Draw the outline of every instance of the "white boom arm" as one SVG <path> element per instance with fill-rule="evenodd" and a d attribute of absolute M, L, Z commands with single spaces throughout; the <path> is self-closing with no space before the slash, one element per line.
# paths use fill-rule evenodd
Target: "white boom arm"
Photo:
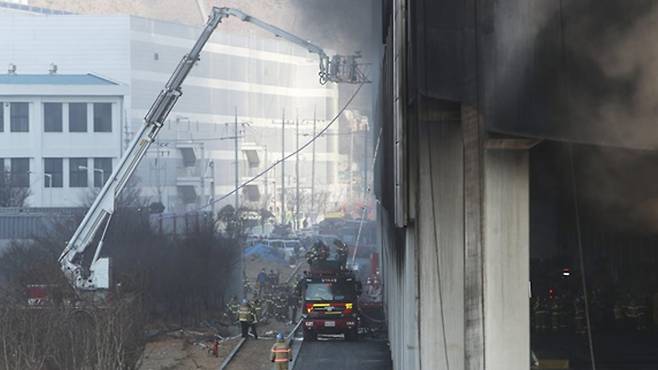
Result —
<path fill-rule="evenodd" d="M 107 259 L 99 258 L 104 235 L 115 206 L 115 201 L 151 145 L 155 140 L 168 115 L 182 94 L 181 86 L 196 62 L 199 60 L 200 53 L 214 31 L 223 18 L 234 16 L 244 21 L 252 23 L 280 37 L 304 47 L 310 52 L 318 54 L 320 58 L 320 82 L 324 84 L 328 81 L 336 82 L 357 83 L 367 82 L 358 69 L 357 59 L 361 56 L 335 56 L 330 59 L 320 47 L 278 28 L 250 16 L 237 9 L 214 7 L 204 29 L 192 48 L 182 59 L 144 118 L 145 122 L 119 161 L 118 165 L 104 185 L 71 238 L 59 259 L 61 267 L 67 278 L 77 290 L 94 290 L 100 288 L 109 288 L 109 267 Z M 105 221 L 105 229 L 96 249 L 88 271 L 84 271 L 82 264 L 83 255 Z"/>
<path fill-rule="evenodd" d="M 328 82 L 341 83 L 354 83 L 356 84 L 368 82 L 364 74 L 360 71 L 358 60 L 362 56 L 357 53 L 353 55 L 336 55 L 330 58 L 322 48 L 312 43 L 286 31 L 247 14 L 238 9 L 228 8 L 221 8 L 218 10 L 227 16 L 233 16 L 245 22 L 251 23 L 279 37 L 305 48 L 308 52 L 317 54 L 319 57 L 319 70 L 320 83 L 324 84 Z"/>

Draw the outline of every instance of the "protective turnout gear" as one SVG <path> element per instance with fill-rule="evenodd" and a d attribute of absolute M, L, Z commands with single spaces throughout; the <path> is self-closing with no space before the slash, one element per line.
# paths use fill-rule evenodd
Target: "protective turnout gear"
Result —
<path fill-rule="evenodd" d="M 273 346 L 271 350 L 271 360 L 275 365 L 275 370 L 287 370 L 289 369 L 288 365 L 291 360 L 292 362 L 292 350 L 285 342 L 284 338 L 282 334 L 277 334 L 277 342 Z"/>
<path fill-rule="evenodd" d="M 241 304 L 238 310 L 238 319 L 240 323 L 242 335 L 243 338 L 247 338 L 250 328 L 254 336 L 257 340 L 258 337 L 255 325 L 256 317 L 255 313 L 251 305 L 247 304 L 246 299 L 243 299 L 244 304 Z"/>

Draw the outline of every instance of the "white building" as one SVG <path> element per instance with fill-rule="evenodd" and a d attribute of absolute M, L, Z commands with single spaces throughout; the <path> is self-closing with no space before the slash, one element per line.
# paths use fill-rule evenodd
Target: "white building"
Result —
<path fill-rule="evenodd" d="M 90 193 L 90 187 L 100 187 L 112 170 L 121 154 L 122 138 L 121 118 L 126 87 L 95 75 L 61 75 L 55 74 L 27 75 L 7 74 L 0 76 L 0 168 L 8 172 L 14 186 L 29 187 L 31 194 L 27 201 L 28 205 L 34 207 L 60 207 L 81 206 Z"/>
<path fill-rule="evenodd" d="M 295 121 L 300 117 L 300 145 L 309 140 L 313 130 L 312 118 L 317 117 L 316 129 L 320 130 L 338 111 L 338 94 L 336 86 L 318 84 L 316 57 L 282 40 L 238 36 L 223 33 L 221 24 L 204 50 L 201 60 L 186 81 L 183 88 L 184 94 L 171 114 L 169 121 L 138 173 L 144 196 L 163 203 L 168 211 L 192 210 L 204 205 L 213 194 L 218 197 L 231 191 L 235 185 L 235 123 L 237 115 L 239 144 L 239 181 L 248 178 L 296 148 Z M 200 32 L 200 28 L 130 16 L 18 15 L 14 12 L 3 13 L 0 5 L 0 65 L 16 64 L 16 74 L 44 73 L 51 63 L 56 63 L 61 74 L 97 74 L 117 82 L 126 89 L 123 102 L 113 118 L 130 133 L 142 124 L 144 115 L 182 56 L 188 51 Z M 310 147 L 300 155 L 300 189 L 307 199 L 311 188 L 317 193 L 338 195 L 342 188 L 338 181 L 338 136 L 329 134 L 316 141 L 315 171 L 311 171 L 313 154 Z M 277 209 L 282 180 L 289 187 L 296 185 L 295 164 L 287 161 L 283 180 L 280 167 L 254 182 L 247 195 L 262 195 L 253 203 Z M 40 142 L 31 141 L 20 155 L 40 159 Z M 116 151 L 131 137 L 129 133 L 125 138 L 113 137 Z M 83 154 L 88 158 L 111 155 L 94 144 L 98 154 Z M 57 202 L 69 201 L 76 206 L 80 202 L 73 193 L 69 198 L 58 197 Z M 286 124 L 285 147 L 282 151 L 282 117 L 285 113 Z M 34 193 L 34 204 L 49 205 L 47 199 Z M 19 155 L 17 151 L 7 152 L 1 146 L 0 157 Z M 8 100 L 12 93 L 5 91 L 0 97 L 0 101 Z M 38 88 L 30 94 L 37 99 L 41 95 Z M 36 116 L 42 109 L 33 104 Z M 234 203 L 231 196 L 222 203 Z M 336 124 L 329 133 L 338 132 Z M 315 173 L 315 187 L 310 183 Z M 235 18 L 224 22 L 240 22 Z M 62 171 L 68 166 L 64 160 Z M 36 166 L 29 169 L 36 173 Z"/>

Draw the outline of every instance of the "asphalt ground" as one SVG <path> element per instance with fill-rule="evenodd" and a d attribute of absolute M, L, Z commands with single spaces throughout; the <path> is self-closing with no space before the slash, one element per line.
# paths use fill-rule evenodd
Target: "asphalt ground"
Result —
<path fill-rule="evenodd" d="M 390 353 L 387 344 L 384 340 L 369 340 L 365 339 L 355 342 L 347 342 L 342 339 L 322 339 L 311 342 L 307 341 L 303 342 L 301 349 L 295 364 L 294 370 L 313 370 L 317 369 L 328 370 L 392 370 Z"/>

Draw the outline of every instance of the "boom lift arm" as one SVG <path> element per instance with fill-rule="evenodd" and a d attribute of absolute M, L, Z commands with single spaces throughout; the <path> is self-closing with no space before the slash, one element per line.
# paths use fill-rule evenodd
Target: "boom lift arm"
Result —
<path fill-rule="evenodd" d="M 310 52 L 318 54 L 320 58 L 320 82 L 324 84 L 328 81 L 336 82 L 357 83 L 367 82 L 358 68 L 357 60 L 360 56 L 335 56 L 331 58 L 319 47 L 285 31 L 248 15 L 237 9 L 214 7 L 201 34 L 188 54 L 183 57 L 144 118 L 145 122 L 121 158 L 117 167 L 109 177 L 66 246 L 59 259 L 61 268 L 69 282 L 78 290 L 91 291 L 101 288 L 109 288 L 109 261 L 105 258 L 99 258 L 103 242 L 115 205 L 115 201 L 151 145 L 155 140 L 168 115 L 182 94 L 181 86 L 197 61 L 203 48 L 222 19 L 233 16 L 262 28 L 280 37 L 304 47 Z M 82 265 L 83 255 L 104 223 L 104 229 L 87 272 Z"/>

